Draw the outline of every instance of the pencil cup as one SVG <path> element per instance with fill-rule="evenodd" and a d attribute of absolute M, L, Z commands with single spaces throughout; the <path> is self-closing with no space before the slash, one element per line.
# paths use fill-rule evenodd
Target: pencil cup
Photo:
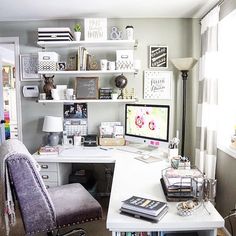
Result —
<path fill-rule="evenodd" d="M 174 149 L 169 148 L 168 151 L 168 159 L 170 164 L 172 159 L 172 158 L 177 157 L 178 157 L 178 149 L 176 148 L 172 148 Z"/>

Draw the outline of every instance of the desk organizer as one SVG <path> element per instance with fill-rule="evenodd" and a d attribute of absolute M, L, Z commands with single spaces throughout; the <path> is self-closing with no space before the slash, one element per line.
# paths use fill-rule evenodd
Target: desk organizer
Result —
<path fill-rule="evenodd" d="M 121 146 L 125 145 L 125 139 L 123 138 L 101 138 L 100 136 L 99 141 L 99 145 L 104 146 Z"/>
<path fill-rule="evenodd" d="M 203 196 L 203 189 L 204 177 L 202 173 L 199 169 L 195 168 L 189 169 L 179 169 L 167 168 L 162 171 L 162 176 L 161 181 L 162 187 L 166 197 L 167 201 L 173 201 L 171 202 L 180 201 L 185 201 L 190 199 L 197 200 L 202 200 Z"/>

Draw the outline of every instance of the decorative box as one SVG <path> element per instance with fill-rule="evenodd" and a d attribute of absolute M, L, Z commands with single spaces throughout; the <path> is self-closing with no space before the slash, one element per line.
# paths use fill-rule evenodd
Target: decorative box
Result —
<path fill-rule="evenodd" d="M 104 146 L 121 146 L 125 145 L 125 139 L 123 138 L 101 138 L 100 136 L 99 141 L 99 145 Z"/>
<path fill-rule="evenodd" d="M 119 70 L 128 70 L 133 69 L 133 50 L 116 50 L 116 69 Z"/>
<path fill-rule="evenodd" d="M 57 69 L 57 64 L 59 60 L 59 54 L 58 54 L 55 52 L 38 52 L 38 56 L 39 66 L 38 71 L 56 71 Z"/>
<path fill-rule="evenodd" d="M 47 28 L 38 28 L 38 41 L 58 41 L 71 41 L 73 40 L 73 36 L 69 27 L 60 27 L 54 28 L 51 27 Z"/>

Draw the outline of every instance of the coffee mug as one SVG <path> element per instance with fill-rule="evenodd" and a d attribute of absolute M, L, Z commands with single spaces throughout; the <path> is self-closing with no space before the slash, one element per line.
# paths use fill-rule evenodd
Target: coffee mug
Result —
<path fill-rule="evenodd" d="M 111 70 L 115 70 L 115 62 L 113 61 L 109 61 L 108 64 L 108 69 Z"/>
<path fill-rule="evenodd" d="M 66 99 L 68 100 L 72 100 L 73 99 L 74 89 L 70 88 L 66 89 Z"/>
<path fill-rule="evenodd" d="M 81 145 L 84 141 L 84 137 L 80 136 L 76 136 L 75 134 L 74 139 L 74 145 L 77 146 L 81 146 Z"/>
<path fill-rule="evenodd" d="M 107 70 L 107 63 L 108 63 L 107 59 L 101 59 L 100 62 L 101 71 L 102 69 L 103 71 Z"/>
<path fill-rule="evenodd" d="M 39 98 L 41 100 L 46 100 L 46 93 L 40 93 Z"/>
<path fill-rule="evenodd" d="M 117 93 L 112 93 L 111 96 L 112 99 L 115 100 L 117 99 L 118 95 Z"/>

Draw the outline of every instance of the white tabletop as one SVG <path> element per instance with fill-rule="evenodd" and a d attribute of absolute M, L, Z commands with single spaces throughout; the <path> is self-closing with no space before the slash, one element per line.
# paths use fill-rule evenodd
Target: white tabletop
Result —
<path fill-rule="evenodd" d="M 132 153 L 121 151 L 116 148 L 105 148 L 106 150 L 102 147 L 89 148 L 85 147 L 79 147 L 75 148 L 67 148 L 60 151 L 59 155 L 34 155 L 35 159 L 39 162 L 77 163 L 116 163 L 114 173 L 111 193 L 107 219 L 107 228 L 111 231 L 163 231 L 196 230 L 208 230 L 219 228 L 224 226 L 224 221 L 223 219 L 210 202 L 204 203 L 210 214 L 206 211 L 203 206 L 199 207 L 191 216 L 184 217 L 177 214 L 176 206 L 177 202 L 168 202 L 169 209 L 167 214 L 157 223 L 152 223 L 120 214 L 119 211 L 122 201 L 134 195 L 158 200 L 162 201 L 166 201 L 160 182 L 161 174 L 162 170 L 169 166 L 166 158 L 162 158 L 162 160 L 152 163 L 146 163 L 134 158 L 140 156 L 140 153 Z"/>
<path fill-rule="evenodd" d="M 169 209 L 167 214 L 157 223 L 152 223 L 120 214 L 119 211 L 122 201 L 134 195 L 158 200 L 162 201 L 166 201 L 160 182 L 161 174 L 161 170 L 169 166 L 166 160 L 148 164 L 132 158 L 127 158 L 124 160 L 117 160 L 114 174 L 111 194 L 107 219 L 107 228 L 112 231 L 164 231 L 197 230 L 203 230 L 224 227 L 224 221 L 223 219 L 210 202 L 204 203 L 210 214 L 202 206 L 195 211 L 192 216 L 183 217 L 177 214 L 176 206 L 177 202 L 168 202 Z"/>

